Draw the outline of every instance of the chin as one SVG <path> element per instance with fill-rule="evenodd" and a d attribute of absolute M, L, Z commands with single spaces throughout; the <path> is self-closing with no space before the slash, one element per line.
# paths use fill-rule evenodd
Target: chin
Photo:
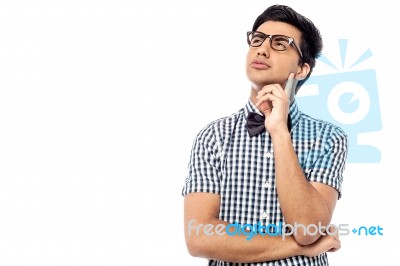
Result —
<path fill-rule="evenodd" d="M 255 82 L 251 81 L 251 85 L 252 89 L 259 91 L 260 90 L 265 86 L 269 84 L 265 83 Z"/>
<path fill-rule="evenodd" d="M 256 78 L 252 76 L 248 76 L 248 79 L 251 83 L 253 88 L 259 90 L 262 88 L 267 85 L 274 84 L 281 84 L 280 81 L 274 79 Z"/>
<path fill-rule="evenodd" d="M 250 77 L 248 78 L 251 83 L 253 88 L 258 89 L 260 89 L 265 86 L 271 84 L 273 84 L 273 82 L 269 80 L 263 79 L 261 79 L 251 78 Z"/>

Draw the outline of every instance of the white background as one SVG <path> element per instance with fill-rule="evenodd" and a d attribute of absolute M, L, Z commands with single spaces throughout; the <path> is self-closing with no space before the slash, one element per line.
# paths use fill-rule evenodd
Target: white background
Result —
<path fill-rule="evenodd" d="M 244 72 L 244 61 L 247 50 L 245 31 L 250 30 L 255 18 L 272 3 L 284 3 L 313 20 L 319 28 L 325 40 L 325 54 L 337 59 L 337 39 L 349 39 L 349 56 L 356 58 L 369 47 L 374 55 L 358 68 L 374 69 L 377 74 L 383 130 L 360 136 L 360 141 L 379 147 L 383 156 L 380 164 L 347 164 L 343 187 L 343 198 L 338 202 L 333 223 L 384 227 L 384 236 L 342 236 L 342 250 L 329 254 L 331 265 L 392 265 L 397 252 L 397 230 L 395 215 L 399 202 L 397 165 L 398 151 L 398 71 L 399 47 L 397 11 L 389 1 L 366 1 L 355 4 L 350 1 L 225 1 L 221 0 L 191 1 L 176 0 L 164 1 L 77 0 L 61 1 L 0 1 L 0 265 L 206 265 L 206 260 L 189 257 L 183 237 L 183 198 L 181 194 L 192 142 L 197 132 L 212 120 L 235 112 L 245 104 L 250 88 Z"/>

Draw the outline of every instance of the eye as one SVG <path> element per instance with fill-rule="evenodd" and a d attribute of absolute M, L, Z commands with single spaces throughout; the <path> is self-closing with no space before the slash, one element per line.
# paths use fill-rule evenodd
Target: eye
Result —
<path fill-rule="evenodd" d="M 254 44 L 258 44 L 262 43 L 262 39 L 258 37 L 253 37 L 251 43 Z"/>
<path fill-rule="evenodd" d="M 287 46 L 285 42 L 281 41 L 277 41 L 273 44 L 275 44 L 275 46 L 280 46 L 278 47 L 286 48 Z"/>
<path fill-rule="evenodd" d="M 290 44 L 288 39 L 282 36 L 276 36 L 273 38 L 272 45 L 274 49 L 282 51 L 287 49 L 287 48 Z"/>
<path fill-rule="evenodd" d="M 265 39 L 265 37 L 260 34 L 255 34 L 251 36 L 251 45 L 254 46 L 258 46 L 262 44 Z"/>

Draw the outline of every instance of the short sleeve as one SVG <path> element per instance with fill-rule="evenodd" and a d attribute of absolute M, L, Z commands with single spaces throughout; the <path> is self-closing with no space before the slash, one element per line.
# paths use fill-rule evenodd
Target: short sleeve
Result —
<path fill-rule="evenodd" d="M 324 142 L 321 146 L 321 151 L 318 155 L 313 165 L 308 169 L 306 169 L 306 175 L 308 180 L 310 181 L 323 183 L 332 187 L 336 189 L 339 193 L 339 199 L 341 196 L 342 185 L 343 179 L 343 173 L 344 171 L 348 148 L 347 135 L 340 129 L 335 129 L 330 135 Z"/>
<path fill-rule="evenodd" d="M 220 192 L 221 167 L 220 158 L 220 154 L 214 131 L 210 127 L 201 131 L 196 138 L 193 145 L 188 166 L 188 174 L 182 192 L 182 196 L 195 192 L 205 192 L 219 194 Z"/>

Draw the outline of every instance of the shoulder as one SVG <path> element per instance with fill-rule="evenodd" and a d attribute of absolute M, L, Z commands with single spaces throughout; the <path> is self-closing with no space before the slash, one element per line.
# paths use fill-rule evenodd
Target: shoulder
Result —
<path fill-rule="evenodd" d="M 196 139 L 207 139 L 211 140 L 212 139 L 216 140 L 217 139 L 221 139 L 228 134 L 233 131 L 233 130 L 236 126 L 237 122 L 244 116 L 244 107 L 236 112 L 228 116 L 222 117 L 215 120 L 209 123 L 201 129 L 199 133 L 197 134 Z"/>
<path fill-rule="evenodd" d="M 310 116 L 301 112 L 299 125 L 302 130 L 306 131 L 310 134 L 316 134 L 317 139 L 318 138 L 335 142 L 340 141 L 347 141 L 347 134 L 343 129 L 336 125 L 332 123 L 319 119 Z"/>

